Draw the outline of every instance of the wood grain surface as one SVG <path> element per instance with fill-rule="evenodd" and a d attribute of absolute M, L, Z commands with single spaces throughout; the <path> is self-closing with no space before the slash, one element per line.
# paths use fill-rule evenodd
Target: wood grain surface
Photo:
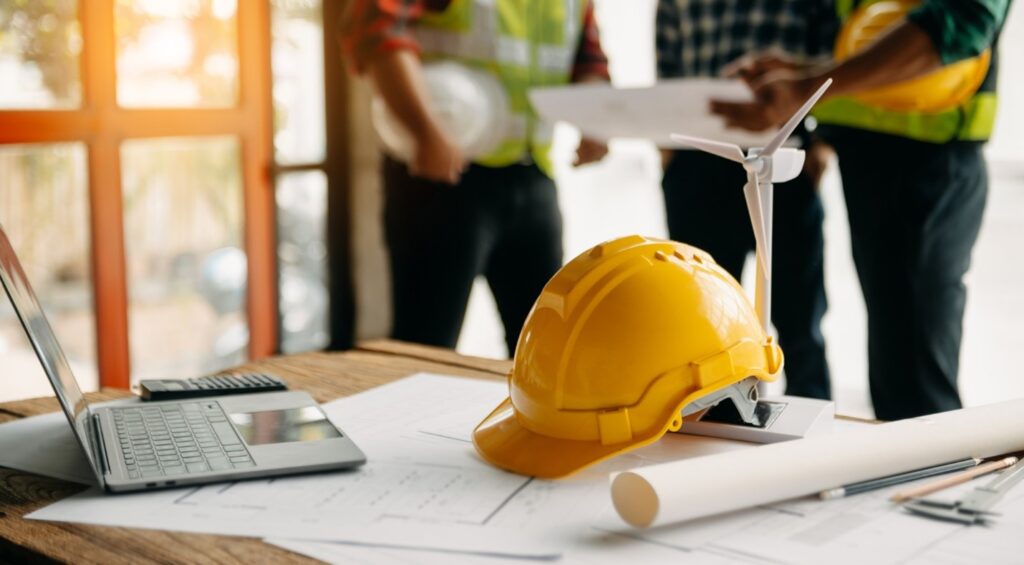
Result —
<path fill-rule="evenodd" d="M 24 516 L 46 505 L 84 490 L 82 486 L 23 472 L 0 468 L 0 563 L 202 563 L 237 564 L 268 563 L 311 563 L 309 559 L 263 543 L 257 539 L 57 523 L 26 520 Z M 353 350 L 341 353 L 311 353 L 266 359 L 239 368 L 269 371 L 280 376 L 294 389 L 307 391 L 321 403 L 365 390 L 419 372 L 430 372 L 493 380 L 504 379 L 511 367 L 511 362 L 463 356 L 449 350 L 387 341 L 366 342 Z M 0 404 L 0 422 L 56 411 L 59 406 L 54 398 L 41 398 Z M 87 395 L 90 401 L 108 400 L 128 396 L 127 391 L 105 390 Z"/>

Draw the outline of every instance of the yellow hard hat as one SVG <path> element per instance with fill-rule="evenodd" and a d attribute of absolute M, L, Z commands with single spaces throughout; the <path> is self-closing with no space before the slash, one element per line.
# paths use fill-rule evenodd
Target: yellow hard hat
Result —
<path fill-rule="evenodd" d="M 979 88 L 987 75 L 991 56 L 990 50 L 986 50 L 981 55 L 952 64 L 921 77 L 856 94 L 854 98 L 866 104 L 896 111 L 938 112 L 957 107 L 967 101 Z M 901 20 L 914 7 L 921 2 L 915 0 L 882 0 L 862 4 L 849 17 L 840 31 L 834 50 L 835 57 L 839 62 L 848 58 L 872 44 L 879 36 Z"/>
<path fill-rule="evenodd" d="M 782 352 L 763 330 L 747 296 L 737 282 L 705 252 L 682 243 L 630 236 L 598 245 L 565 265 L 546 285 L 523 326 L 509 379 L 510 396 L 474 430 L 474 445 L 483 458 L 498 467 L 523 474 L 547 478 L 563 477 L 604 459 L 653 442 L 682 425 L 682 410 L 689 404 L 752 377 L 751 382 L 775 380 L 783 364 Z"/>

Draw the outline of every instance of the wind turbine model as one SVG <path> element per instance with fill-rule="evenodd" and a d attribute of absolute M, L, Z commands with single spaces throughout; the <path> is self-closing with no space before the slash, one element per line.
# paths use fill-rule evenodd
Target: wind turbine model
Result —
<path fill-rule="evenodd" d="M 672 139 L 698 149 L 741 164 L 747 172 L 747 182 L 744 187 L 744 194 L 756 242 L 757 268 L 757 281 L 755 293 L 755 306 L 764 330 L 768 333 L 771 321 L 772 218 L 773 214 L 773 183 L 793 180 L 802 171 L 805 155 L 803 150 L 781 147 L 833 81 L 829 78 L 787 122 L 765 148 L 751 148 L 746 155 L 737 145 L 676 134 L 671 135 Z"/>

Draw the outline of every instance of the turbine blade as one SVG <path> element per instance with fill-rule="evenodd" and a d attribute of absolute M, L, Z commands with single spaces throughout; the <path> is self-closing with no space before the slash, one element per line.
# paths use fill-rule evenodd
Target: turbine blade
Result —
<path fill-rule="evenodd" d="M 811 109 L 832 83 L 832 79 L 828 78 L 823 84 L 804 104 L 779 131 L 776 135 L 764 149 L 760 154 L 764 156 L 771 156 L 785 142 Z"/>
<path fill-rule="evenodd" d="M 678 134 L 671 134 L 671 139 L 689 146 L 736 162 L 743 163 L 746 158 L 741 148 L 737 145 L 710 140 Z"/>

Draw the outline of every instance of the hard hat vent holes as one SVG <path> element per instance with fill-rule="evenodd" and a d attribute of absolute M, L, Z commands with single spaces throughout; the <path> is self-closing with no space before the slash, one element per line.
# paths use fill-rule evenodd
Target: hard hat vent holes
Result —
<path fill-rule="evenodd" d="M 673 419 L 671 423 L 669 428 L 671 432 L 675 432 L 679 430 L 681 428 L 682 422 L 681 418 L 676 418 L 678 419 Z"/>

